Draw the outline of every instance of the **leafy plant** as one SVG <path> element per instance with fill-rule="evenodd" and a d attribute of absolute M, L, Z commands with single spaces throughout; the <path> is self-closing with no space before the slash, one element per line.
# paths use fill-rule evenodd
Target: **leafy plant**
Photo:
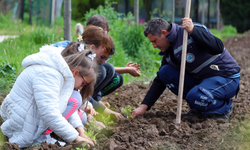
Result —
<path fill-rule="evenodd" d="M 15 70 L 16 72 L 16 66 L 13 64 L 9 63 L 5 61 L 2 61 L 0 64 L 0 92 L 3 93 L 7 92 L 12 86 L 13 85 L 15 80 L 16 80 L 17 76 Z"/>
<path fill-rule="evenodd" d="M 8 76 L 16 77 L 15 72 L 16 70 L 14 64 L 11 64 L 5 61 L 1 61 L 3 62 L 0 64 L 0 77 L 2 78 Z M 9 79 L 12 80 L 12 78 Z"/>
<path fill-rule="evenodd" d="M 89 148 L 84 148 L 87 146 L 87 142 L 85 142 L 82 144 L 82 148 L 76 148 L 76 150 L 87 150 Z"/>
<path fill-rule="evenodd" d="M 96 140 L 96 135 L 99 133 L 95 133 L 95 131 L 88 128 L 87 131 L 84 132 L 90 139 L 95 140 Z"/>
<path fill-rule="evenodd" d="M 97 130 L 101 129 L 96 125 L 96 120 L 93 116 L 91 120 L 92 121 L 87 122 L 86 124 L 90 130 L 92 130 L 99 129 Z"/>
<path fill-rule="evenodd" d="M 132 114 L 131 116 L 132 111 L 136 108 L 130 106 L 130 105 L 127 106 L 121 109 L 121 112 L 126 115 L 126 118 L 133 118 Z"/>
<path fill-rule="evenodd" d="M 111 118 L 111 117 L 109 114 L 108 116 L 106 115 L 100 114 L 95 116 L 97 120 L 103 123 L 106 127 L 111 126 L 109 125 L 114 123 L 114 122 Z"/>

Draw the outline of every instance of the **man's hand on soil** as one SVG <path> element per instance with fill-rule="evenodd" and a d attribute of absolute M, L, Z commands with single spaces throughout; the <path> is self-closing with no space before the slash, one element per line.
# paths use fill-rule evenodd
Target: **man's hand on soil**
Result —
<path fill-rule="evenodd" d="M 138 108 L 134 109 L 131 115 L 134 117 L 132 118 L 134 118 L 139 115 L 139 116 L 143 116 L 148 107 L 147 105 L 143 104 L 141 104 Z"/>

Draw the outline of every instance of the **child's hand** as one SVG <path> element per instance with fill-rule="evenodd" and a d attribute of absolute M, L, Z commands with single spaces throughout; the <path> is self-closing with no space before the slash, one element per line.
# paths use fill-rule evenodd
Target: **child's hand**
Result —
<path fill-rule="evenodd" d="M 100 101 L 98 102 L 104 106 L 109 108 L 110 106 L 111 105 L 107 102 Z"/>
<path fill-rule="evenodd" d="M 86 106 L 85 111 L 86 112 L 92 115 L 93 116 L 94 115 L 98 115 L 99 113 L 95 111 L 95 109 L 89 106 Z"/>
<path fill-rule="evenodd" d="M 95 120 L 95 122 L 94 122 L 98 129 L 102 129 L 107 127 L 101 122 Z M 90 114 L 88 114 L 87 117 L 88 122 L 91 122 L 93 118 L 94 117 Z"/>
<path fill-rule="evenodd" d="M 122 119 L 120 118 L 124 118 L 122 114 L 120 113 L 114 112 L 113 110 L 112 114 L 114 114 L 116 116 L 117 120 Z"/>
<path fill-rule="evenodd" d="M 135 77 L 139 77 L 141 74 L 140 69 L 139 71 L 140 67 L 140 64 L 136 65 L 138 64 L 136 63 L 128 62 L 130 63 L 127 63 L 125 67 L 127 67 L 128 73 L 133 76 Z"/>
<path fill-rule="evenodd" d="M 89 139 L 87 135 L 83 133 L 78 135 L 81 136 L 81 137 Z"/>
<path fill-rule="evenodd" d="M 140 68 L 140 64 L 130 62 L 128 63 L 127 63 L 125 67 L 134 67 L 139 70 Z"/>
<path fill-rule="evenodd" d="M 96 141 L 93 140 L 93 142 L 91 139 L 82 137 L 80 136 L 79 136 L 73 141 L 76 142 L 81 142 L 82 141 L 87 142 L 88 147 L 90 147 L 90 145 L 94 146 L 95 143 L 96 145 Z"/>
<path fill-rule="evenodd" d="M 101 129 L 106 128 L 106 126 L 101 122 L 97 121 L 94 123 L 98 126 L 97 127 Z"/>

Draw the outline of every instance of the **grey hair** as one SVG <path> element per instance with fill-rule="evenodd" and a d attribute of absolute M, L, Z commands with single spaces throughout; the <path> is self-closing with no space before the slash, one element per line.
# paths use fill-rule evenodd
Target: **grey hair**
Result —
<path fill-rule="evenodd" d="M 154 37 L 155 35 L 160 37 L 161 33 L 162 30 L 166 30 L 166 31 L 170 32 L 172 27 L 171 24 L 168 23 L 168 22 L 161 18 L 153 18 L 153 19 L 149 21 L 145 28 L 144 32 L 144 36 L 147 37 L 150 32 Z"/>

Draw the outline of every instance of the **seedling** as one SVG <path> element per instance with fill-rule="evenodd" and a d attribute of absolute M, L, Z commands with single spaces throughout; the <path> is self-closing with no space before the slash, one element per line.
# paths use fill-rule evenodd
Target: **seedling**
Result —
<path fill-rule="evenodd" d="M 107 127 L 111 124 L 115 123 L 113 122 L 115 121 L 112 121 L 110 114 L 109 116 L 100 114 L 98 115 L 99 117 L 100 118 L 96 120 L 100 121 L 99 120 Z"/>
<path fill-rule="evenodd" d="M 95 134 L 95 131 L 90 129 L 88 129 L 88 130 L 84 132 L 86 136 L 87 135 L 90 139 L 95 140 L 96 140 L 96 136 L 98 133 Z"/>
<path fill-rule="evenodd" d="M 115 99 L 118 94 L 116 91 L 114 94 L 114 97 Z"/>
<path fill-rule="evenodd" d="M 87 148 L 84 148 L 87 146 L 87 142 L 85 142 L 82 144 L 82 148 L 76 148 L 76 150 L 87 150 Z"/>
<path fill-rule="evenodd" d="M 126 118 L 133 118 L 132 114 L 131 116 L 132 111 L 136 108 L 130 106 L 129 104 L 127 107 L 126 105 L 126 107 L 121 109 L 121 112 L 126 115 Z"/>

